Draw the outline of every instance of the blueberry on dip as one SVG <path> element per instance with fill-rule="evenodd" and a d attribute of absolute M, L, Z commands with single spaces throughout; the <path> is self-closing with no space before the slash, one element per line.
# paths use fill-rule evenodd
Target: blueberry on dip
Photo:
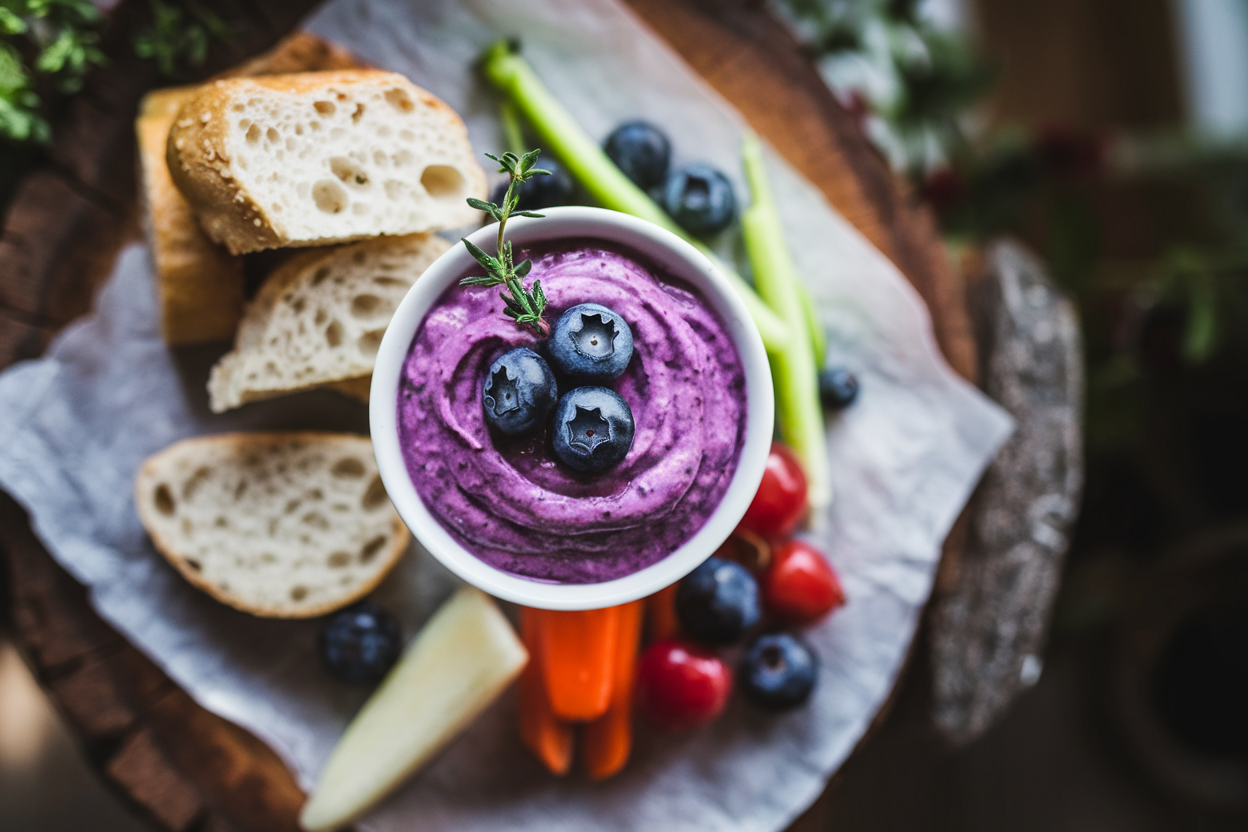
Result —
<path fill-rule="evenodd" d="M 572 307 L 563 313 L 554 326 L 548 345 L 548 352 L 555 367 L 573 381 L 580 384 L 605 384 L 620 376 L 628 366 L 633 354 L 633 332 L 623 318 L 613 310 L 596 303 L 583 303 Z"/>
<path fill-rule="evenodd" d="M 504 434 L 515 435 L 527 433 L 537 428 L 546 418 L 555 404 L 558 395 L 555 378 L 547 362 L 530 349 L 521 347 L 509 351 L 496 360 L 490 367 L 483 388 L 483 404 L 487 422 Z"/>
<path fill-rule="evenodd" d="M 632 445 L 635 427 L 631 409 L 620 395 L 606 387 L 580 387 L 569 392 L 560 399 L 556 412 L 552 442 L 555 454 L 561 462 L 577 471 L 595 473 L 605 471 L 617 465 L 624 459 Z"/>

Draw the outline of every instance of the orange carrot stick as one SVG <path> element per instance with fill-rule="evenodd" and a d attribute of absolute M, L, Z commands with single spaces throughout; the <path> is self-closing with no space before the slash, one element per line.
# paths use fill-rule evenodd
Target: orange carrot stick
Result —
<path fill-rule="evenodd" d="M 643 618 L 644 601 L 636 601 L 620 607 L 620 624 L 611 701 L 607 711 L 601 718 L 588 724 L 583 731 L 583 750 L 588 774 L 591 780 L 605 780 L 617 774 L 628 761 L 632 744 L 632 707 L 635 676 Z"/>
<path fill-rule="evenodd" d="M 548 696 L 553 712 L 558 718 L 569 721 L 585 721 L 597 719 L 607 710 L 610 699 L 620 615 L 618 606 L 604 609 L 579 611 L 533 611 L 542 621 L 537 633 L 543 658 L 542 670 Z"/>
<path fill-rule="evenodd" d="M 521 637 L 530 655 L 530 660 L 521 677 L 519 684 L 519 728 L 522 741 L 554 775 L 563 776 L 569 771 L 572 761 L 574 741 L 573 726 L 558 719 L 551 709 L 541 668 L 542 662 L 541 640 L 538 634 L 541 624 L 540 611 L 521 607 Z"/>
<path fill-rule="evenodd" d="M 675 600 L 678 584 L 673 584 L 647 597 L 646 602 L 646 610 L 648 637 L 649 641 L 654 641 L 676 637 L 680 628 L 675 609 Z"/>

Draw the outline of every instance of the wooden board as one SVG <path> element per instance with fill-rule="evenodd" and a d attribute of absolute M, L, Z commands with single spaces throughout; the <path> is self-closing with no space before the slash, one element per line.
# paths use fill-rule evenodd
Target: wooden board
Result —
<path fill-rule="evenodd" d="M 91 610 L 84 590 L 45 551 L 30 530 L 23 510 L 0 494 L 0 550 L 7 561 L 8 595 L 15 629 L 28 662 L 81 739 L 87 756 L 119 794 L 161 829 L 206 832 L 292 831 L 303 797 L 278 758 L 250 734 L 202 709 Z M 961 289 L 927 213 L 918 208 L 825 87 L 792 39 L 754 3 L 704 0 L 629 0 L 631 6 L 725 97 L 858 228 L 901 268 L 931 309 L 937 341 L 955 369 L 971 378 L 976 358 Z M 140 95 L 158 82 L 150 66 L 131 57 L 130 34 L 147 7 L 143 0 L 125 0 L 111 20 L 104 47 L 113 59 L 54 120 L 56 142 L 47 159 L 22 182 L 0 236 L 0 367 L 40 354 L 56 331 L 88 309 L 93 290 L 108 274 L 120 245 L 135 235 L 134 152 L 131 123 Z M 234 24 L 237 39 L 214 55 L 202 74 L 217 71 L 267 47 L 293 26 L 312 4 L 306 0 L 219 0 L 213 7 Z M 793 829 L 822 828 L 818 804 Z"/>

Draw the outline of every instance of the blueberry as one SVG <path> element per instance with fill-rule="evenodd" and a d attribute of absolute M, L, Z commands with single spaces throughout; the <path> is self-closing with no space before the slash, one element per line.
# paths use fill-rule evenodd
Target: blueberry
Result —
<path fill-rule="evenodd" d="M 537 167 L 551 171 L 550 175 L 537 175 L 521 185 L 518 210 L 538 211 L 548 208 L 569 204 L 573 196 L 573 181 L 566 169 L 552 159 L 542 158 Z M 496 204 L 502 204 L 508 186 L 507 182 L 502 182 L 495 189 L 492 195 L 492 201 Z"/>
<path fill-rule="evenodd" d="M 554 326 L 546 349 L 555 368 L 577 383 L 603 384 L 617 378 L 627 368 L 633 352 L 633 334 L 627 322 L 613 310 L 599 304 L 587 303 L 572 307 L 563 313 Z"/>
<path fill-rule="evenodd" d="M 785 710 L 801 704 L 808 699 L 816 681 L 817 659 L 811 650 L 803 641 L 787 633 L 763 634 L 751 644 L 738 670 L 738 684 L 744 696 L 755 705 L 768 710 Z"/>
<path fill-rule="evenodd" d="M 531 350 L 523 347 L 511 350 L 496 360 L 491 366 L 483 386 L 483 404 L 487 422 L 505 434 L 516 435 L 531 431 L 544 422 L 554 406 L 558 396 L 555 377 L 545 360 Z"/>
<path fill-rule="evenodd" d="M 319 644 L 322 661 L 331 675 L 345 682 L 360 684 L 379 681 L 391 668 L 401 653 L 402 643 L 399 623 L 393 615 L 371 602 L 364 601 L 337 613 L 328 620 L 320 635 Z"/>
<path fill-rule="evenodd" d="M 695 640 L 708 645 L 726 645 L 737 641 L 759 621 L 761 613 L 758 585 L 753 575 L 743 566 L 735 562 L 712 556 L 694 570 L 680 582 L 676 595 L 676 613 L 685 632 Z"/>
<path fill-rule="evenodd" d="M 705 236 L 719 232 L 731 224 L 736 215 L 736 202 L 732 185 L 722 172 L 706 164 L 692 164 L 677 170 L 668 176 L 663 186 L 662 196 L 665 209 L 675 222 L 691 234 Z"/>
<path fill-rule="evenodd" d="M 839 367 L 823 369 L 819 375 L 819 387 L 821 399 L 825 406 L 832 409 L 842 409 L 852 404 L 858 394 L 859 384 L 857 378 L 849 370 Z"/>
<path fill-rule="evenodd" d="M 638 120 L 621 124 L 608 136 L 603 145 L 605 153 L 627 177 L 645 191 L 662 183 L 668 172 L 671 154 L 671 145 L 665 134 L 658 128 L 647 122 Z"/>
<path fill-rule="evenodd" d="M 553 449 L 558 459 L 569 467 L 581 472 L 598 473 L 617 465 L 627 454 L 632 445 L 635 428 L 630 406 L 618 394 L 608 388 L 588 386 L 573 389 L 559 400 L 554 422 Z"/>

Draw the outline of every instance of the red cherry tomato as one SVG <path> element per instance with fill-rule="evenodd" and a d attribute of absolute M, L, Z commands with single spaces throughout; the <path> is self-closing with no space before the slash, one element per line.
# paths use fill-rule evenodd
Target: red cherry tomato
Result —
<path fill-rule="evenodd" d="M 682 641 L 669 639 L 654 642 L 641 655 L 637 673 L 637 699 L 640 710 L 650 723 L 661 730 L 680 731 L 691 729 L 710 722 L 725 709 L 732 687 L 732 675 L 724 663 L 712 653 Z"/>
<path fill-rule="evenodd" d="M 765 537 L 784 537 L 790 535 L 806 512 L 807 504 L 807 482 L 799 462 L 790 449 L 778 442 L 773 442 L 759 488 L 741 523 L 744 527 Z"/>
<path fill-rule="evenodd" d="M 837 607 L 845 604 L 845 593 L 834 570 L 824 555 L 805 541 L 792 540 L 776 548 L 761 582 L 762 597 L 765 608 L 772 616 L 792 624 L 807 624 L 815 622 Z"/>

